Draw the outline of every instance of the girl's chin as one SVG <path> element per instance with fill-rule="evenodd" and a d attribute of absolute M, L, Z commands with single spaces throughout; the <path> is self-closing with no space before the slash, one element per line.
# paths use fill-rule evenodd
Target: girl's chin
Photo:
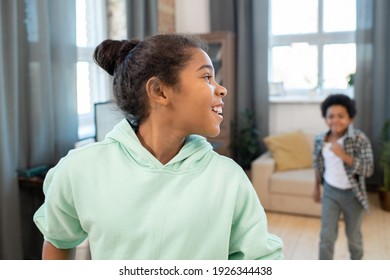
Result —
<path fill-rule="evenodd" d="M 209 131 L 202 136 L 209 138 L 213 138 L 217 137 L 220 133 L 220 129 L 218 126 L 218 128 L 212 131 Z"/>

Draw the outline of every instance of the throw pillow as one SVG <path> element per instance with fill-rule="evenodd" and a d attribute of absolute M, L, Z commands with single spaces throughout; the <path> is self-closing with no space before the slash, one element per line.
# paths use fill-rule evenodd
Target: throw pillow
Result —
<path fill-rule="evenodd" d="M 312 156 L 310 148 L 305 137 L 304 133 L 300 131 L 295 131 L 297 132 L 292 132 L 269 136 L 264 139 L 265 144 L 275 160 L 276 164 L 276 171 L 281 171 L 304 168 L 308 168 L 312 166 Z"/>

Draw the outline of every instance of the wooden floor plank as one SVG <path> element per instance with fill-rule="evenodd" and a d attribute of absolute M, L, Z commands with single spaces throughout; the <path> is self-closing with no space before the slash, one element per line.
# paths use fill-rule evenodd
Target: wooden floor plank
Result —
<path fill-rule="evenodd" d="M 275 234 L 282 238 L 285 248 L 284 252 L 285 259 L 300 260 L 314 260 L 318 259 L 319 234 L 321 225 L 320 218 L 284 214 L 267 211 L 268 225 L 270 232 Z M 390 260 L 390 213 L 381 209 L 379 205 L 379 201 L 377 193 L 368 193 L 371 213 L 365 216 L 362 225 L 362 230 L 364 246 L 364 259 L 369 260 Z M 334 259 L 343 260 L 349 259 L 349 255 L 344 223 L 340 220 L 338 238 L 335 245 Z"/>

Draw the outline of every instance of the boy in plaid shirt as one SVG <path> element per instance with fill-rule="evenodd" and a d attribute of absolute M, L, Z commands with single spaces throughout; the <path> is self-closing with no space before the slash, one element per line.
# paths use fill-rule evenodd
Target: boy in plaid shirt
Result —
<path fill-rule="evenodd" d="M 363 246 L 361 230 L 361 225 L 364 212 L 368 212 L 368 203 L 365 184 L 365 178 L 373 175 L 373 155 L 371 145 L 367 136 L 360 130 L 353 128 L 352 124 L 356 111 L 354 100 L 343 94 L 334 94 L 327 97 L 321 104 L 321 111 L 329 130 L 316 136 L 314 141 L 313 164 L 316 171 L 316 182 L 313 197 L 316 202 L 321 202 L 321 196 L 320 185 L 323 185 L 322 209 L 319 259 L 333 259 L 334 245 L 337 238 L 339 216 L 343 214 L 351 259 L 362 259 L 363 253 Z"/>

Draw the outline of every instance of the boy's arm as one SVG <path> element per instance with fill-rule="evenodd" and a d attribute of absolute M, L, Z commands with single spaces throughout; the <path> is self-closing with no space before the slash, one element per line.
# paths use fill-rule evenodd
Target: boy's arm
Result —
<path fill-rule="evenodd" d="M 49 242 L 45 240 L 43 246 L 42 255 L 42 259 L 45 260 L 70 260 L 75 258 L 75 248 L 71 249 L 59 249 L 57 248 Z"/>
<path fill-rule="evenodd" d="M 314 140 L 313 153 L 313 162 L 312 164 L 315 171 L 315 184 L 314 189 L 312 195 L 313 200 L 318 203 L 322 202 L 321 201 L 321 177 L 319 169 L 319 155 L 321 147 L 321 140 L 320 136 L 316 136 Z"/>
<path fill-rule="evenodd" d="M 315 170 L 315 185 L 314 190 L 312 196 L 315 202 L 320 203 L 321 201 L 321 192 L 320 188 L 321 182 L 320 175 L 318 170 Z"/>

